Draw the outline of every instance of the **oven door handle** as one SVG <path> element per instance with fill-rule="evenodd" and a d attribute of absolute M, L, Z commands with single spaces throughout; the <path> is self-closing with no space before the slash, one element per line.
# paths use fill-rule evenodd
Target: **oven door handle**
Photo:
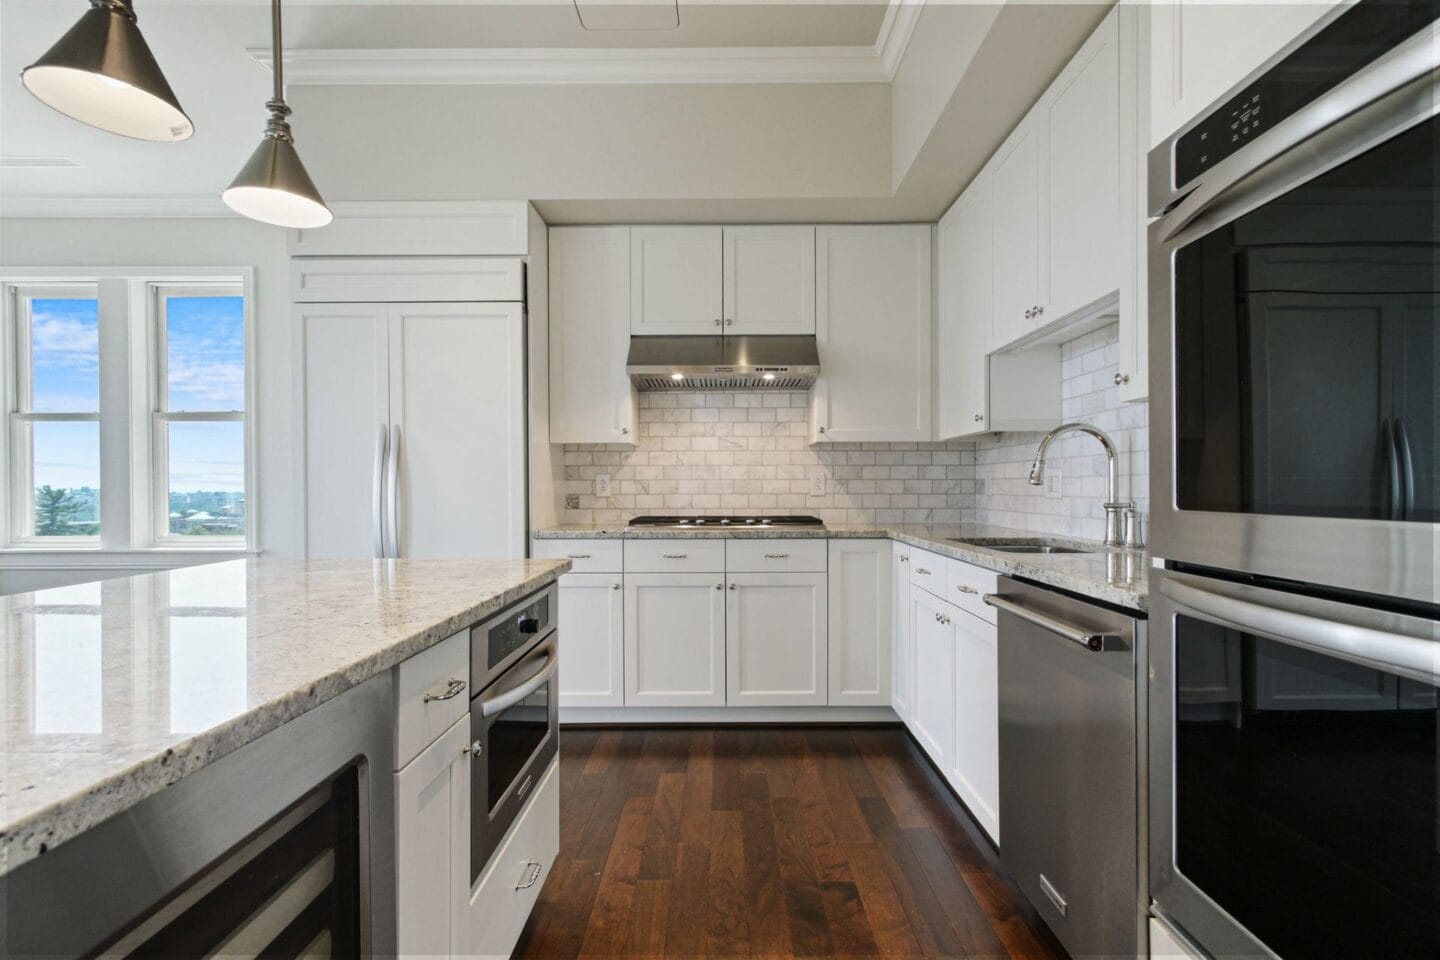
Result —
<path fill-rule="evenodd" d="M 1197 585 L 1185 574 L 1167 573 L 1161 582 L 1161 592 L 1177 605 L 1212 622 L 1245 632 L 1264 635 L 1285 643 L 1382 671 L 1393 673 L 1434 686 L 1440 667 L 1440 631 L 1432 621 L 1424 621 L 1419 635 L 1409 635 L 1359 624 L 1344 622 L 1255 601 Z"/>
<path fill-rule="evenodd" d="M 477 703 L 482 717 L 487 718 L 494 716 L 527 698 L 552 679 L 558 669 L 558 651 L 553 643 L 545 648 L 542 662 L 533 674 L 519 684 L 491 697 L 481 697 Z"/>
<path fill-rule="evenodd" d="M 1422 30 L 1216 165 L 1201 184 L 1164 215 L 1160 229 L 1161 242 L 1168 242 L 1233 190 L 1268 165 L 1333 127 L 1341 141 L 1322 150 L 1297 151 L 1296 167 L 1279 185 L 1269 176 L 1254 185 L 1262 200 L 1271 198 L 1436 114 L 1440 104 L 1435 89 L 1435 49 L 1431 30 Z"/>

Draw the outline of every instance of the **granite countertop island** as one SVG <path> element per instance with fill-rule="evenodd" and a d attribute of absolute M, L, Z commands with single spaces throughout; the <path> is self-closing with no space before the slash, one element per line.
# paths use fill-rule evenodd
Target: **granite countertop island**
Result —
<path fill-rule="evenodd" d="M 0 874 L 7 872 L 437 643 L 558 577 L 570 566 L 565 560 L 253 560 L 233 561 L 0 597 L 0 647 L 5 669 L 0 691 L 5 736 L 0 751 Z"/>
<path fill-rule="evenodd" d="M 1148 553 L 1106 547 L 1098 542 L 1047 536 L 1038 532 L 981 524 L 940 525 L 918 524 L 829 525 L 819 528 L 708 527 L 701 529 L 655 528 L 631 528 L 621 524 L 563 524 L 539 530 L 532 535 L 538 540 L 568 539 L 745 538 L 796 538 L 800 539 L 863 538 L 891 539 L 1009 575 L 1035 581 L 1129 609 L 1146 611 L 1148 598 L 1147 573 L 1150 560 Z M 1020 554 L 1000 552 L 982 545 L 955 542 L 961 539 L 984 539 L 1005 542 L 1028 542 L 1040 540 L 1068 545 L 1087 552 L 1060 554 Z"/>

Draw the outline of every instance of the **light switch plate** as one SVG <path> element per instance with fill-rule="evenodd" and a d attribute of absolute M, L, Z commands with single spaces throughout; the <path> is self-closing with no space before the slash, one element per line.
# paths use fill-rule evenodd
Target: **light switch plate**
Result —
<path fill-rule="evenodd" d="M 818 471 L 810 475 L 810 496 L 819 497 L 826 495 L 826 475 L 822 472 Z"/>
<path fill-rule="evenodd" d="M 600 474 L 595 477 L 595 496 L 599 498 L 608 498 L 611 494 L 611 477 L 607 474 Z"/>
<path fill-rule="evenodd" d="M 1063 476 L 1061 471 L 1057 470 L 1047 470 L 1045 474 L 1045 495 L 1048 499 L 1057 500 L 1062 498 L 1063 482 Z"/>

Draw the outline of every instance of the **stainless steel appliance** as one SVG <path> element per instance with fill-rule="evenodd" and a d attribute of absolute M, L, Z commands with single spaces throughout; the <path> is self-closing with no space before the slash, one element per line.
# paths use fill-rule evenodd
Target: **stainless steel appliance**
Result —
<path fill-rule="evenodd" d="M 779 529 L 823 529 L 824 523 L 817 517 L 801 515 L 776 515 L 748 516 L 649 515 L 632 518 L 627 525 L 632 528 L 721 529 L 733 528 L 754 529 L 774 528 Z"/>
<path fill-rule="evenodd" d="M 1440 211 L 1437 207 L 1437 89 L 1433 1 L 1361 0 L 1237 89 L 1227 101 L 1152 151 L 1149 159 L 1161 215 L 1150 227 L 1152 462 L 1152 552 L 1213 567 L 1431 602 L 1436 601 L 1436 524 L 1440 517 L 1437 369 L 1440 353 Z"/>
<path fill-rule="evenodd" d="M 819 370 L 818 341 L 814 335 L 718 336 L 632 336 L 627 361 L 627 372 L 636 388 L 642 390 L 806 389 L 813 385 Z"/>
<path fill-rule="evenodd" d="M 1436 477 L 1440 446 L 1440 142 L 1435 3 L 1357 0 L 1233 91 L 1228 100 L 1150 154 L 1157 219 L 1150 229 L 1153 551 L 1162 567 L 1150 575 L 1150 887 L 1154 912 L 1213 956 L 1303 960 L 1440 957 L 1440 719 L 1436 694 L 1440 681 L 1440 498 Z"/>
<path fill-rule="evenodd" d="M 471 754 L 471 883 L 478 879 L 512 823 L 521 815 L 531 788 L 537 784 L 558 750 L 558 590 L 553 584 L 471 629 L 471 689 L 477 692 L 470 704 Z"/>
<path fill-rule="evenodd" d="M 1080 958 L 1141 956 L 1147 906 L 1138 769 L 1144 769 L 1144 741 L 1138 734 L 1145 713 L 1136 678 L 1143 674 L 1145 623 L 1136 616 L 1007 577 L 1000 577 L 996 593 L 984 599 L 998 610 L 1000 808 L 1003 822 L 1000 854 L 1017 883 L 1072 956 Z"/>

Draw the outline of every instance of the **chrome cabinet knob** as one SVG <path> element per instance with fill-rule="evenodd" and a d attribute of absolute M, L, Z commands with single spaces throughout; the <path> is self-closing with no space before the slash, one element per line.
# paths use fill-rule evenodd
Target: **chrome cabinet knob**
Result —
<path fill-rule="evenodd" d="M 1024 316 L 1027 320 L 1033 317 L 1033 309 L 1027 309 L 1024 314 Z"/>
<path fill-rule="evenodd" d="M 974 422 L 983 422 L 984 418 L 984 415 L 977 412 L 974 416 Z"/>
<path fill-rule="evenodd" d="M 730 583 L 728 589 L 731 591 L 735 591 L 738 589 L 736 583 Z"/>
<path fill-rule="evenodd" d="M 721 591 L 725 588 L 723 583 L 717 583 L 715 588 L 717 591 Z"/>
<path fill-rule="evenodd" d="M 819 426 L 817 432 L 820 434 L 825 434 L 826 432 L 826 428 L 822 426 L 820 428 Z"/>
<path fill-rule="evenodd" d="M 622 427 L 620 431 L 621 435 L 628 435 L 630 431 L 627 427 Z"/>
<path fill-rule="evenodd" d="M 714 325 L 722 325 L 722 321 L 721 318 L 715 318 L 713 321 Z"/>
<path fill-rule="evenodd" d="M 473 758 L 479 758 L 483 753 L 483 742 L 477 739 L 470 744 L 467 749 L 470 754 Z"/>
<path fill-rule="evenodd" d="M 615 583 L 612 587 L 613 590 L 618 591 L 622 589 L 622 583 Z"/>
<path fill-rule="evenodd" d="M 733 318 L 725 318 L 725 326 L 733 325 L 734 323 Z"/>
<path fill-rule="evenodd" d="M 1115 385 L 1122 385 L 1127 383 L 1131 380 L 1129 374 L 1116 373 L 1114 376 L 1113 381 Z"/>
<path fill-rule="evenodd" d="M 1035 316 L 1043 315 L 1044 309 L 1042 306 L 1038 306 L 1034 308 L 1035 310 Z"/>

